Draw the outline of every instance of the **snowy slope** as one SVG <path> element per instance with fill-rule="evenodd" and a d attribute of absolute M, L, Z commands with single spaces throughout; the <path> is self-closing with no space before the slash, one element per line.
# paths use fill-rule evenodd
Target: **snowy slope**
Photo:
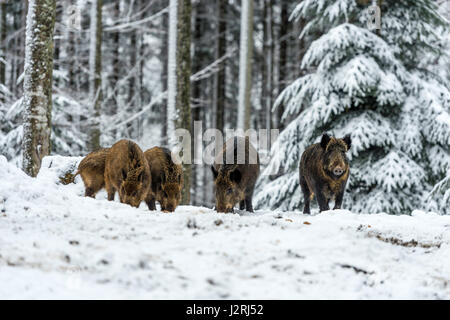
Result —
<path fill-rule="evenodd" d="M 149 212 L 144 203 L 137 209 L 115 202 L 106 202 L 104 191 L 94 199 L 83 198 L 83 182 L 66 186 L 56 184 L 61 173 L 77 163 L 82 158 L 45 157 L 40 175 L 35 179 L 29 178 L 0 155 L 0 299 L 29 298 L 71 298 L 94 299 L 110 298 L 163 299 L 220 299 L 224 298 L 247 299 L 375 299 L 379 298 L 450 299 L 450 217 L 416 211 L 412 215 L 356 214 L 343 210 L 306 216 L 296 212 L 266 212 L 231 214 L 219 214 L 207 208 L 181 206 L 172 214 Z"/>

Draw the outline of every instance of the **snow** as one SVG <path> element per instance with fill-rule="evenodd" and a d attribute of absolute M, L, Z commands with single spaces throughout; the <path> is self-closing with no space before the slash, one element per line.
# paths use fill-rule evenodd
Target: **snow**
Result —
<path fill-rule="evenodd" d="M 255 213 L 219 214 L 209 208 L 181 206 L 172 214 L 148 211 L 144 203 L 137 209 L 116 202 L 107 202 L 104 191 L 94 199 L 83 197 L 83 184 L 78 176 L 75 184 L 67 185 L 58 184 L 58 177 L 68 170 L 73 170 L 81 159 L 56 156 L 44 158 L 42 168 L 37 178 L 30 178 L 0 155 L 0 284 L 0 299 L 107 299 L 308 299 L 450 299 L 450 217 L 415 210 L 412 215 L 356 214 L 343 210 L 303 215 L 298 212 L 259 211 Z"/>

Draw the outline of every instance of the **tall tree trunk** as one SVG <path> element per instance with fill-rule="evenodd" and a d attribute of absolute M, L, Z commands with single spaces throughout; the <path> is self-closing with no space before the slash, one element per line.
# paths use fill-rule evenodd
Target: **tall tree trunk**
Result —
<path fill-rule="evenodd" d="M 108 110 L 110 115 L 115 115 L 118 111 L 119 82 L 120 68 L 120 31 L 114 31 L 112 37 L 113 44 L 112 53 L 112 67 L 111 84 L 113 92 Z M 114 4 L 114 17 L 117 22 L 120 17 L 121 1 L 117 0 Z M 116 137 L 116 130 L 113 130 L 111 133 L 113 137 Z"/>
<path fill-rule="evenodd" d="M 56 11 L 55 21 L 54 42 L 54 70 L 60 70 L 60 50 L 62 34 L 60 27 L 59 29 L 59 24 L 61 21 L 61 17 L 63 8 L 61 6 L 57 6 Z M 55 78 L 54 83 L 55 87 L 59 87 L 58 78 Z"/>
<path fill-rule="evenodd" d="M 261 107 L 262 107 L 260 121 L 260 126 L 270 130 L 272 126 L 271 119 L 271 112 L 273 88 L 273 25 L 272 27 L 273 16 L 272 12 L 273 8 L 273 0 L 261 0 L 261 4 L 263 9 L 263 62 L 261 66 L 262 84 Z"/>
<path fill-rule="evenodd" d="M 215 125 L 217 130 L 223 132 L 225 124 L 224 114 L 226 99 L 226 62 L 225 60 L 216 75 L 217 79 L 216 78 L 217 83 L 216 88 L 217 91 L 216 96 L 216 121 Z M 218 42 L 217 43 L 217 51 L 216 60 L 222 57 L 226 54 L 227 48 L 227 22 L 226 18 L 227 16 L 227 12 L 228 0 L 216 0 L 218 26 L 217 31 Z"/>
<path fill-rule="evenodd" d="M 251 83 L 252 67 L 253 45 L 253 0 L 242 0 L 241 25 L 240 43 L 239 82 L 238 118 L 238 128 L 246 130 L 250 128 L 251 97 Z"/>
<path fill-rule="evenodd" d="M 178 11 L 177 57 L 177 95 L 176 102 L 178 119 L 177 120 L 177 128 L 182 128 L 188 130 L 191 135 L 191 143 L 190 148 L 192 152 L 193 141 L 193 134 L 191 126 L 190 90 L 191 62 L 191 54 L 190 50 L 191 42 L 191 0 L 179 0 Z M 183 164 L 184 174 L 184 186 L 182 194 L 182 204 L 190 204 L 190 192 L 192 172 L 191 164 Z"/>
<path fill-rule="evenodd" d="M 129 80 L 128 101 L 132 107 L 134 103 L 135 93 L 136 79 L 136 75 L 137 69 L 136 71 L 137 51 L 137 35 L 135 30 L 133 30 L 132 32 L 131 30 L 130 43 L 130 71 L 134 70 L 132 75 L 130 75 Z"/>
<path fill-rule="evenodd" d="M 177 97 L 177 49 L 178 17 L 178 2 L 183 0 L 170 0 L 169 9 L 169 19 L 168 23 L 169 27 L 168 40 L 168 46 L 167 85 L 167 134 L 168 144 L 172 149 L 175 144 L 175 129 Z"/>
<path fill-rule="evenodd" d="M 102 56 L 101 52 L 102 38 L 102 0 L 93 0 L 91 15 L 91 36 L 90 59 L 90 71 L 91 77 L 90 90 L 90 94 L 93 107 L 92 121 L 90 133 L 89 150 L 96 150 L 100 148 L 100 118 L 102 99 L 101 77 L 102 67 Z"/>
<path fill-rule="evenodd" d="M 161 72 L 162 90 L 163 92 L 168 90 L 168 33 L 165 31 L 169 29 L 168 19 L 168 15 L 164 13 L 162 20 L 162 28 L 163 34 L 162 45 L 160 53 L 160 60 L 163 61 L 163 67 Z M 168 119 L 167 104 L 163 103 L 161 107 L 161 121 L 162 129 L 161 138 L 162 136 L 161 144 L 167 147 L 168 143 L 168 129 L 167 131 L 168 123 Z"/>
<path fill-rule="evenodd" d="M 21 95 L 23 87 L 18 85 L 16 85 L 18 81 L 24 72 L 25 58 L 25 35 L 26 23 L 28 8 L 28 0 L 21 1 L 20 12 L 20 21 L 18 39 L 17 57 L 16 72 L 16 77 L 15 75 L 16 82 L 14 87 L 14 91 L 17 96 Z"/>
<path fill-rule="evenodd" d="M 287 40 L 288 33 L 289 17 L 288 8 L 288 3 L 282 0 L 281 7 L 281 15 L 280 19 L 281 21 L 279 39 L 279 53 L 278 88 L 278 95 L 285 89 L 287 78 L 287 59 L 288 39 Z M 277 126 L 280 131 L 284 129 L 284 126 L 281 120 L 284 112 L 284 105 L 282 104 L 278 106 L 277 113 Z"/>
<path fill-rule="evenodd" d="M 26 28 L 26 65 L 24 85 L 24 112 L 23 135 L 22 150 L 23 148 L 23 170 L 29 175 L 35 177 L 38 173 L 41 166 L 42 158 L 50 153 L 51 149 L 50 137 L 51 129 L 52 93 L 53 49 L 53 36 L 55 20 L 56 0 L 31 0 L 28 12 Z"/>
<path fill-rule="evenodd" d="M 0 6 L 0 60 L 0 83 L 4 85 L 6 85 L 6 63 L 5 65 L 6 57 L 5 52 L 6 48 L 5 41 L 7 33 L 6 16 L 6 3 L 1 3 Z"/>
<path fill-rule="evenodd" d="M 74 26 L 70 24 L 68 26 L 67 35 L 68 39 L 67 43 L 66 54 L 67 57 L 74 57 L 75 55 L 75 31 L 74 29 L 78 26 Z M 76 90 L 75 85 L 75 63 L 68 63 L 68 84 L 69 88 L 72 92 Z M 72 8 L 74 8 L 74 1 L 76 0 L 70 0 L 69 5 Z M 75 14 L 72 12 L 68 13 L 71 14 Z"/>
<path fill-rule="evenodd" d="M 203 21 L 205 13 L 204 5 L 198 3 L 193 9 L 194 31 L 192 40 L 194 51 L 193 55 L 195 58 L 192 62 L 192 69 L 193 73 L 199 72 L 202 67 L 204 55 L 203 54 L 204 49 L 202 48 L 201 41 L 204 30 L 203 29 Z M 200 102 L 202 99 L 202 94 L 201 81 L 197 81 L 192 84 L 192 98 L 195 103 L 192 107 L 192 127 L 191 132 L 194 134 L 193 139 L 198 142 L 198 138 L 194 129 L 194 123 L 201 120 L 200 117 Z M 198 177 L 200 169 L 193 161 L 191 188 L 193 191 L 192 204 L 197 206 L 197 199 L 200 194 L 199 189 Z M 195 160 L 196 154 L 194 153 L 192 158 Z M 193 151 L 195 152 L 195 147 Z"/>

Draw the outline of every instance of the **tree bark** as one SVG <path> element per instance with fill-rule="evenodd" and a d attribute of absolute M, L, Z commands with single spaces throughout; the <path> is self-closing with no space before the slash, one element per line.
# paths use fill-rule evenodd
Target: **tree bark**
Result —
<path fill-rule="evenodd" d="M 225 107 L 226 101 L 226 61 L 224 61 L 221 66 L 216 76 L 217 80 L 216 91 L 217 89 L 216 98 L 216 118 L 215 125 L 217 130 L 223 132 L 225 123 L 224 114 Z M 217 23 L 218 27 L 217 32 L 218 41 L 217 46 L 217 51 L 216 60 L 222 57 L 226 54 L 227 48 L 227 22 L 226 18 L 227 16 L 227 12 L 228 0 L 216 0 L 217 12 Z"/>
<path fill-rule="evenodd" d="M 167 82 L 167 130 L 167 136 L 168 146 L 173 148 L 175 144 L 174 134 L 175 136 L 175 129 L 177 98 L 177 53 L 178 23 L 178 5 L 179 7 L 178 1 L 182 0 L 170 0 L 169 11 L 169 19 L 168 24 L 169 28 L 168 39 L 168 49 Z"/>
<path fill-rule="evenodd" d="M 281 5 L 281 15 L 280 20 L 281 20 L 279 40 L 280 41 L 279 48 L 279 62 L 278 85 L 278 95 L 285 89 L 287 78 L 287 60 L 288 38 L 287 40 L 289 20 L 288 5 L 284 0 Z M 277 110 L 277 126 L 280 131 L 284 129 L 284 126 L 281 120 L 284 112 L 284 105 L 280 104 Z"/>
<path fill-rule="evenodd" d="M 112 36 L 113 43 L 112 56 L 113 56 L 112 67 L 113 68 L 111 77 L 112 87 L 115 93 L 112 95 L 111 104 L 109 111 L 111 115 L 115 115 L 117 113 L 118 109 L 117 97 L 119 93 L 119 89 L 118 85 L 120 72 L 120 31 L 115 31 Z M 121 1 L 116 0 L 114 6 L 114 16 L 117 22 L 120 17 L 120 5 Z M 115 136 L 115 130 L 112 134 Z"/>
<path fill-rule="evenodd" d="M 241 23 L 240 45 L 239 86 L 238 117 L 238 123 L 237 128 L 245 130 L 250 129 L 251 96 L 252 68 L 253 46 L 253 0 L 242 0 Z"/>
<path fill-rule="evenodd" d="M 23 170 L 29 175 L 35 177 L 38 173 L 41 166 L 42 158 L 50 153 L 51 149 L 50 137 L 51 129 L 52 93 L 53 49 L 53 37 L 55 20 L 56 0 L 35 0 L 30 3 L 28 11 L 26 30 L 26 61 L 24 87 L 24 112 L 23 135 L 22 150 L 23 148 Z"/>
<path fill-rule="evenodd" d="M 163 67 L 161 72 L 162 90 L 163 92 L 168 90 L 168 35 L 165 31 L 169 29 L 168 16 L 169 15 L 165 14 L 162 19 L 162 31 L 163 36 L 162 41 L 162 45 L 160 53 L 160 59 L 163 63 Z M 168 124 L 167 105 L 163 104 L 161 107 L 161 119 L 162 129 L 161 138 L 162 136 L 161 143 L 162 145 L 167 146 L 168 144 L 168 129 L 167 131 Z"/>
<path fill-rule="evenodd" d="M 102 54 L 101 50 L 102 40 L 102 0 L 93 0 L 93 7 L 91 13 L 91 38 L 90 67 L 91 79 L 90 90 L 93 109 L 92 119 L 90 119 L 92 122 L 90 134 L 89 149 L 92 151 L 100 148 L 100 118 L 102 99 L 101 77 L 102 67 Z"/>
<path fill-rule="evenodd" d="M 262 76 L 262 86 L 261 105 L 262 107 L 260 121 L 260 127 L 270 130 L 272 126 L 271 116 L 271 112 L 273 88 L 273 27 L 272 23 L 273 19 L 273 0 L 261 0 L 263 9 L 263 61 L 261 70 Z"/>
<path fill-rule="evenodd" d="M 6 63 L 5 65 L 6 57 L 5 52 L 6 48 L 5 41 L 7 33 L 7 31 L 6 26 L 7 28 L 6 19 L 6 3 L 1 3 L 0 6 L 1 15 L 0 16 L 0 83 L 4 85 L 6 85 Z"/>
<path fill-rule="evenodd" d="M 188 130 L 191 135 L 191 151 L 192 151 L 193 141 L 193 134 L 191 126 L 190 89 L 191 61 L 191 54 L 190 50 L 191 44 L 191 0 L 179 0 L 178 7 L 177 58 L 177 95 L 176 102 L 178 119 L 177 120 L 177 128 L 182 128 Z M 190 204 L 190 193 L 192 170 L 191 165 L 185 163 L 183 164 L 184 174 L 184 186 L 182 194 L 182 204 Z"/>

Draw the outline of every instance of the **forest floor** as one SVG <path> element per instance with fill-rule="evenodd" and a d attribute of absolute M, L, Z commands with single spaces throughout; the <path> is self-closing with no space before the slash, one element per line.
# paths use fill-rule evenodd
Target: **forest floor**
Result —
<path fill-rule="evenodd" d="M 66 185 L 58 184 L 58 176 L 82 158 L 46 157 L 38 178 L 31 179 L 0 155 L 0 299 L 250 299 L 450 299 L 450 217 L 417 211 L 410 215 L 356 214 L 343 210 L 303 215 L 298 212 L 259 211 L 255 213 L 219 214 L 208 208 L 181 206 L 173 213 L 150 212 L 144 204 L 138 209 L 115 202 L 107 202 L 103 191 L 95 199 L 83 198 L 83 183 L 77 177 L 76 184 Z"/>

